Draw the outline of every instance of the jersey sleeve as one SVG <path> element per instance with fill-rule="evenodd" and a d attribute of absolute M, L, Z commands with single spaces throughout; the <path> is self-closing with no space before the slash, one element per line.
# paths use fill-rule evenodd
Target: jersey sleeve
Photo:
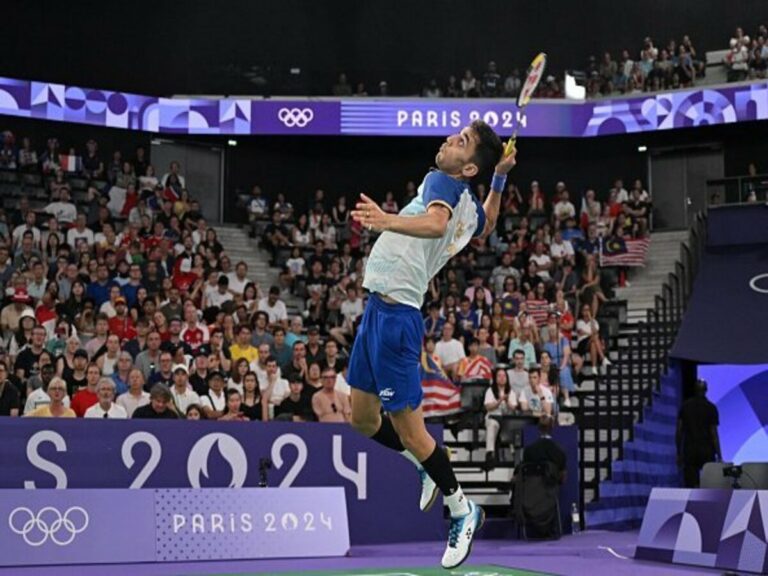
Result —
<path fill-rule="evenodd" d="M 454 209 L 459 202 L 461 191 L 457 181 L 444 173 L 439 171 L 432 171 L 425 177 L 423 185 L 423 201 L 426 209 L 435 204 L 447 207 L 452 216 Z"/>

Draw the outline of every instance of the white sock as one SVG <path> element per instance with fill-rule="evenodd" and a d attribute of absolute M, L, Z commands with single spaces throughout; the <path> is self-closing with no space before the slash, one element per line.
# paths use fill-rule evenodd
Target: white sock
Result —
<path fill-rule="evenodd" d="M 470 512 L 469 503 L 460 486 L 452 495 L 446 496 L 444 494 L 444 502 L 449 508 L 451 517 L 456 518 L 462 517 L 468 515 Z"/>
<path fill-rule="evenodd" d="M 400 452 L 403 457 L 404 457 L 415 465 L 417 469 L 422 469 L 423 467 L 419 461 L 410 451 L 406 450 Z"/>

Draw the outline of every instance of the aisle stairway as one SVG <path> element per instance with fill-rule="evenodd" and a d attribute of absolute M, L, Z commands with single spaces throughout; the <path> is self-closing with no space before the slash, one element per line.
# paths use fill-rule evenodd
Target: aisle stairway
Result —
<path fill-rule="evenodd" d="M 662 376 L 660 391 L 653 394 L 653 404 L 645 409 L 643 422 L 634 425 L 634 438 L 624 444 L 623 460 L 613 460 L 610 479 L 601 482 L 599 488 L 600 500 L 588 504 L 585 515 L 586 525 L 591 529 L 621 529 L 634 528 L 640 525 L 651 488 L 661 486 L 672 487 L 679 486 L 680 479 L 675 457 L 675 435 L 676 417 L 680 402 L 680 372 L 674 368 Z"/>
<path fill-rule="evenodd" d="M 675 271 L 675 263 L 680 257 L 680 247 L 688 238 L 688 230 L 674 231 L 654 232 L 652 235 L 645 267 L 630 269 L 629 278 L 630 286 L 616 289 L 616 298 L 627 301 L 627 323 L 634 323 L 645 319 L 645 310 L 653 307 L 655 296 L 661 294 L 662 286 L 670 273 Z"/>

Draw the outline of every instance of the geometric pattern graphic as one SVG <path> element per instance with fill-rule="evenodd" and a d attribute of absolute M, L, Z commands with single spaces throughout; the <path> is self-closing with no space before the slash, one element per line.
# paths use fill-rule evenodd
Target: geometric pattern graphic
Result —
<path fill-rule="evenodd" d="M 581 102 L 554 100 L 532 102 L 523 115 L 512 100 L 447 99 L 441 100 L 411 99 L 306 99 L 280 100 L 253 98 L 166 98 L 59 84 L 0 77 L 0 114 L 170 134 L 237 134 L 442 136 L 479 118 L 485 120 L 504 137 L 519 127 L 521 136 L 559 137 L 583 137 L 684 128 L 768 119 L 768 82 L 760 82 L 742 86 L 675 91 L 638 97 Z"/>
<path fill-rule="evenodd" d="M 697 490 L 656 488 L 652 492 L 645 512 L 636 550 L 635 557 L 641 559 L 680 564 L 690 564 L 704 567 L 744 571 L 764 574 L 768 569 L 768 491 L 744 490 Z"/>
<path fill-rule="evenodd" d="M 719 432 L 723 461 L 738 463 L 749 461 L 765 461 L 768 454 L 768 402 L 766 398 L 768 394 L 768 365 L 698 365 L 698 375 L 708 382 L 708 397 L 718 407 L 720 418 Z"/>

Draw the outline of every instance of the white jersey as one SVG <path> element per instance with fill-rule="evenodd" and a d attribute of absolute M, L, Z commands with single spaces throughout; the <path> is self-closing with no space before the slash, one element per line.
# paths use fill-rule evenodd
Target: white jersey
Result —
<path fill-rule="evenodd" d="M 388 231 L 383 232 L 374 245 L 367 262 L 363 286 L 370 291 L 385 295 L 401 303 L 420 309 L 431 278 L 436 275 L 452 256 L 459 253 L 469 242 L 473 236 L 481 234 L 485 225 L 485 213 L 481 204 L 470 190 L 466 182 L 453 178 L 438 170 L 428 173 L 419 188 L 417 196 L 399 212 L 401 216 L 411 216 L 424 214 L 432 203 L 442 205 L 450 209 L 451 215 L 444 235 L 439 238 L 418 238 Z"/>

